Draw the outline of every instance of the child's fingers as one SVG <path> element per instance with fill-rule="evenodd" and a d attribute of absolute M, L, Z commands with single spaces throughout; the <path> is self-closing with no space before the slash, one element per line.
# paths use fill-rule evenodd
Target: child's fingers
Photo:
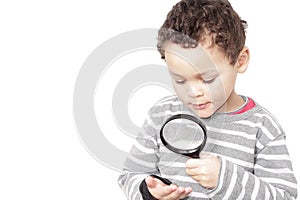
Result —
<path fill-rule="evenodd" d="M 145 180 L 148 187 L 149 191 L 154 197 L 158 198 L 162 198 L 166 196 L 167 196 L 173 192 L 178 188 L 177 186 L 173 184 L 169 185 L 164 184 L 161 180 L 155 178 L 150 176 L 147 176 Z"/>
<path fill-rule="evenodd" d="M 179 186 L 176 190 L 169 194 L 163 197 L 166 199 L 178 199 L 182 196 L 184 196 L 185 190 L 184 188 L 180 187 Z"/>
<path fill-rule="evenodd" d="M 198 159 L 189 159 L 186 163 L 186 168 L 196 168 L 204 164 L 209 160 L 213 158 L 215 158 L 217 157 L 213 155 L 208 153 L 202 153 L 201 155 L 200 153 L 200 158 Z"/>
<path fill-rule="evenodd" d="M 186 173 L 190 176 L 196 176 L 200 174 L 201 173 L 201 169 L 197 168 L 186 168 Z"/>
<path fill-rule="evenodd" d="M 190 187 L 185 187 L 187 188 L 183 188 L 184 190 L 182 194 L 181 192 L 181 196 L 180 194 L 179 199 L 182 199 L 186 197 L 192 192 L 192 188 Z"/>
<path fill-rule="evenodd" d="M 149 188 L 150 193 L 156 198 L 159 199 L 165 198 L 163 199 L 170 199 L 165 197 L 167 197 L 175 191 L 177 190 L 177 186 L 175 185 L 166 185 L 164 186 L 160 186 L 153 188 Z"/>
<path fill-rule="evenodd" d="M 185 164 L 187 169 L 188 168 L 195 168 L 199 167 L 202 163 L 202 160 L 200 159 L 189 159 Z"/>
<path fill-rule="evenodd" d="M 183 195 L 179 197 L 181 198 L 178 199 L 182 199 L 186 197 L 192 192 L 192 188 L 191 187 L 187 187 L 186 189 L 185 187 L 185 191 Z"/>
<path fill-rule="evenodd" d="M 188 196 L 188 194 L 193 190 L 189 187 L 186 188 L 182 187 L 178 187 L 177 189 L 168 195 L 163 197 L 166 199 L 182 199 Z"/>
<path fill-rule="evenodd" d="M 163 182 L 158 179 L 154 178 L 155 177 L 147 176 L 145 180 L 151 194 L 157 198 L 172 199 L 181 199 L 186 197 L 192 190 L 192 188 L 188 187 L 187 188 L 181 187 L 179 187 L 173 184 L 169 185 L 164 184 Z"/>
<path fill-rule="evenodd" d="M 201 158 L 202 158 L 210 157 L 215 156 L 211 154 L 206 152 L 201 152 L 199 156 Z"/>
<path fill-rule="evenodd" d="M 162 187 L 163 186 L 168 186 L 160 180 L 154 177 L 150 176 L 147 176 L 145 180 L 148 187 L 153 188 L 158 186 Z"/>

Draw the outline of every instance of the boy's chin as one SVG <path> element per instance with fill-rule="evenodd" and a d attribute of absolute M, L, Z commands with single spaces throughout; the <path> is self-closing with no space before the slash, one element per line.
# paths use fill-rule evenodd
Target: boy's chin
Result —
<path fill-rule="evenodd" d="M 213 112 L 211 111 L 204 111 L 194 110 L 193 108 L 193 111 L 198 117 L 203 118 L 208 118 L 212 116 L 213 114 Z"/>

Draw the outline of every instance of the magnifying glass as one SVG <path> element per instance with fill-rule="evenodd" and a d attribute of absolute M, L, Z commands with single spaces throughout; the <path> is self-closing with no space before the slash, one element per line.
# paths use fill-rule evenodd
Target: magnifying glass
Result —
<path fill-rule="evenodd" d="M 192 157 L 193 158 L 199 158 L 199 154 L 203 149 L 206 143 L 207 137 L 207 130 L 205 126 L 201 121 L 201 120 L 191 115 L 185 114 L 179 114 L 169 117 L 161 128 L 160 133 L 160 137 L 163 144 L 170 150 L 176 153 Z"/>

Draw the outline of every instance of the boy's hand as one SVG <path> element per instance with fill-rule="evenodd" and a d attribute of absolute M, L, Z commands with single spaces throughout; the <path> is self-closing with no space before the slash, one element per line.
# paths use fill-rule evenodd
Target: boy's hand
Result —
<path fill-rule="evenodd" d="M 202 158 L 198 159 L 189 159 L 186 163 L 186 173 L 199 183 L 201 185 L 206 188 L 207 188 L 211 189 L 216 187 L 218 183 L 218 179 L 220 171 L 221 162 L 219 158 L 214 156 L 210 154 L 205 154 L 200 156 Z"/>
<path fill-rule="evenodd" d="M 149 192 L 151 193 L 154 198 L 161 200 L 178 200 L 187 197 L 187 196 L 192 190 L 192 188 L 188 187 L 187 188 L 181 187 L 179 187 L 173 184 L 169 185 L 164 184 L 163 182 L 158 179 L 154 178 L 155 177 L 148 176 L 145 180 L 148 187 Z"/>

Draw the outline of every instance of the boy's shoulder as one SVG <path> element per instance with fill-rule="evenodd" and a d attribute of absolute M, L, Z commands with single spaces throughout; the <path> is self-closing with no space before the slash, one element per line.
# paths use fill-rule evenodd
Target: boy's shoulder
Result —
<path fill-rule="evenodd" d="M 282 128 L 276 117 L 267 109 L 256 101 L 254 101 L 255 103 L 255 107 L 250 110 L 248 111 L 250 112 L 246 112 L 242 121 L 248 121 L 250 126 L 257 126 L 262 127 L 266 130 L 272 131 L 274 133 L 281 134 L 279 133 L 283 132 Z"/>
<path fill-rule="evenodd" d="M 279 124 L 276 117 L 266 108 L 258 103 L 259 102 L 254 101 L 255 103 L 255 112 L 253 114 L 254 116 L 259 117 L 263 120 L 268 120 L 266 119 L 274 121 L 274 123 Z"/>
<path fill-rule="evenodd" d="M 266 108 L 255 102 L 256 104 L 256 112 L 253 113 L 252 116 L 243 121 L 239 122 L 243 125 L 249 126 L 254 128 L 258 128 L 257 136 L 256 136 L 259 141 L 259 149 L 273 141 L 275 141 L 280 137 L 284 139 L 285 137 L 285 132 L 275 116 Z"/>

